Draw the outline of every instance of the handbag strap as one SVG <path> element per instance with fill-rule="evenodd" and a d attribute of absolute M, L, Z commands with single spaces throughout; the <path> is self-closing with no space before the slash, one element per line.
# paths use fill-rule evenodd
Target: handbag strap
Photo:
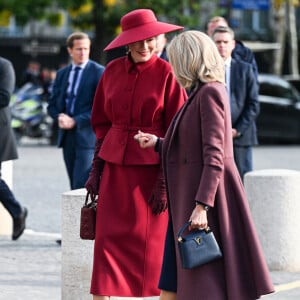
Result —
<path fill-rule="evenodd" d="M 89 198 L 91 199 L 91 203 L 89 205 L 92 206 L 96 206 L 97 202 L 97 198 L 94 194 L 90 194 L 90 192 L 87 192 L 85 202 L 85 207 L 86 205 L 87 207 Z"/>

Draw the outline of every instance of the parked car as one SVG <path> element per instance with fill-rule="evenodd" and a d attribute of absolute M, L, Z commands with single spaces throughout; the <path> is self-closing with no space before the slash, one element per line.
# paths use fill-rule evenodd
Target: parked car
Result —
<path fill-rule="evenodd" d="M 300 143 L 300 94 L 295 87 L 286 80 L 277 76 L 269 74 L 259 74 L 259 81 L 260 86 L 259 91 L 260 113 L 257 119 L 258 140 L 261 144 L 265 142 L 286 143 Z"/>
<path fill-rule="evenodd" d="M 283 78 L 293 85 L 298 91 L 299 93 L 300 91 L 300 75 L 284 75 Z"/>

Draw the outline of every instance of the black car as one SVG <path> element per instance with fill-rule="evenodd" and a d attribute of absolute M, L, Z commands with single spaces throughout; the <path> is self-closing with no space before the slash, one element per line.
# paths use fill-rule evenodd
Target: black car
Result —
<path fill-rule="evenodd" d="M 284 79 L 286 80 L 294 86 L 298 91 L 299 93 L 300 91 L 300 75 L 284 75 L 283 78 Z"/>
<path fill-rule="evenodd" d="M 260 83 L 259 91 L 260 113 L 257 119 L 258 138 L 260 143 L 268 142 L 285 143 L 300 143 L 300 94 L 295 87 L 286 80 L 277 76 L 269 74 L 259 74 L 259 85 Z"/>

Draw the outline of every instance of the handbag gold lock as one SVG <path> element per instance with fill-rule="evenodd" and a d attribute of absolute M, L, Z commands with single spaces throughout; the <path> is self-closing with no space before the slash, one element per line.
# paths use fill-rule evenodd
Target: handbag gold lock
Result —
<path fill-rule="evenodd" d="M 198 245 L 200 245 L 202 241 L 202 238 L 201 237 L 197 237 L 194 239 Z"/>

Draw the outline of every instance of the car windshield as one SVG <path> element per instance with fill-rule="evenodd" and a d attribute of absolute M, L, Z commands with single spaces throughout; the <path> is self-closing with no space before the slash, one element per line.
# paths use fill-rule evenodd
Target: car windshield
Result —
<path fill-rule="evenodd" d="M 286 81 L 279 78 L 270 78 L 260 77 L 260 81 L 259 94 L 262 95 L 289 99 L 295 101 L 300 101 L 300 95 L 298 91 L 290 84 Z"/>

